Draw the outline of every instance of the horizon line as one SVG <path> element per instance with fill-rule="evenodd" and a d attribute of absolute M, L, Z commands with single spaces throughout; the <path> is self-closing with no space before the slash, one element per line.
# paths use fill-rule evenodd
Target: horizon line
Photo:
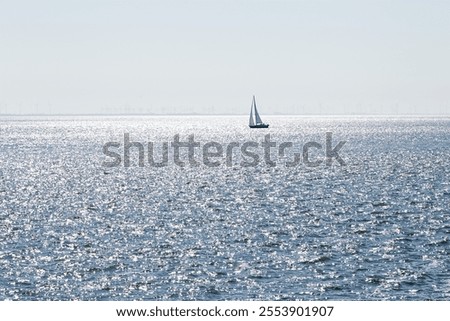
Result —
<path fill-rule="evenodd" d="M 216 113 L 218 114 L 208 113 L 8 113 L 6 114 L 0 113 L 0 117 L 34 116 L 247 116 L 249 115 L 244 113 L 240 114 Z M 320 114 L 306 113 L 302 114 L 292 113 L 278 113 L 274 114 L 264 114 L 264 116 L 303 116 L 307 117 L 336 116 L 352 116 L 356 117 L 361 116 L 398 116 L 402 117 L 419 116 L 446 116 L 450 117 L 450 113 L 443 113 L 439 114 L 433 113 L 412 113 L 408 114 L 402 113 L 382 113 L 378 114 L 372 113 L 347 113 L 325 114 Z"/>

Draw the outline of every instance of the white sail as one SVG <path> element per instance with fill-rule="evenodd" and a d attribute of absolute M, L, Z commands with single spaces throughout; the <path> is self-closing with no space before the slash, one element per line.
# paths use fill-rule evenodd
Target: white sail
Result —
<path fill-rule="evenodd" d="M 261 124 L 262 122 L 262 121 L 257 110 L 255 97 L 253 95 L 253 102 L 255 110 L 256 125 L 257 124 Z"/>
<path fill-rule="evenodd" d="M 249 126 L 253 126 L 255 123 L 254 124 L 253 109 L 253 101 L 252 103 L 250 117 L 249 122 Z"/>

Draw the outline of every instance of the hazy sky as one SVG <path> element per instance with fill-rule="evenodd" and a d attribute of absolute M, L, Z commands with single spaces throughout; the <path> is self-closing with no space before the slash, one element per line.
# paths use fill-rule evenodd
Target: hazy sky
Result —
<path fill-rule="evenodd" d="M 450 113 L 450 1 L 416 0 L 362 1 L 300 1 L 238 1 L 64 0 L 0 0 L 0 113 L 99 113 L 146 112 L 249 113 L 251 98 L 255 93 L 261 113 L 321 113 L 326 114 L 349 113 Z"/>

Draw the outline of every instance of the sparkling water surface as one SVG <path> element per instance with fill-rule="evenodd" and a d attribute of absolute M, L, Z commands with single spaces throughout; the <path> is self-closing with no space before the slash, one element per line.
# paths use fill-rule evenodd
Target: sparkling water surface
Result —
<path fill-rule="evenodd" d="M 27 300 L 360 300 L 450 300 L 450 118 L 329 117 L 270 116 L 263 119 L 271 125 L 269 129 L 252 130 L 247 127 L 247 117 L 165 116 L 111 117 L 12 117 L 0 119 L 0 299 Z M 103 144 L 112 141 L 123 144 L 124 133 L 129 133 L 131 140 L 140 143 L 155 142 L 155 158 L 161 159 L 161 142 L 171 142 L 177 133 L 184 142 L 191 133 L 201 145 L 213 140 L 225 146 L 231 142 L 262 141 L 268 132 L 275 143 L 293 142 L 293 150 L 282 158 L 274 148 L 275 168 L 262 162 L 257 167 L 243 167 L 237 154 L 231 166 L 227 166 L 224 158 L 218 158 L 222 165 L 212 168 L 205 165 L 178 167 L 170 159 L 168 166 L 157 168 L 145 163 L 143 168 L 138 166 L 137 149 L 131 150 L 132 166 L 106 167 L 102 163 L 112 159 L 103 154 Z M 301 163 L 294 167 L 286 167 L 285 162 L 308 141 L 315 141 L 325 147 L 325 132 L 333 132 L 333 147 L 340 141 L 347 141 L 339 153 L 346 165 L 341 167 L 335 160 L 331 166 L 308 167 Z M 324 150 L 318 150 L 311 156 L 316 160 L 323 156 Z M 201 160 L 199 147 L 195 159 Z"/>

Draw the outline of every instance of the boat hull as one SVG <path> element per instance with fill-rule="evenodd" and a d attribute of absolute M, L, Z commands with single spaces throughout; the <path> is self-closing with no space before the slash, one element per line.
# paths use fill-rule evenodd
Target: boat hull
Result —
<path fill-rule="evenodd" d="M 269 124 L 259 124 L 255 125 L 249 125 L 250 128 L 268 128 L 269 126 Z"/>

